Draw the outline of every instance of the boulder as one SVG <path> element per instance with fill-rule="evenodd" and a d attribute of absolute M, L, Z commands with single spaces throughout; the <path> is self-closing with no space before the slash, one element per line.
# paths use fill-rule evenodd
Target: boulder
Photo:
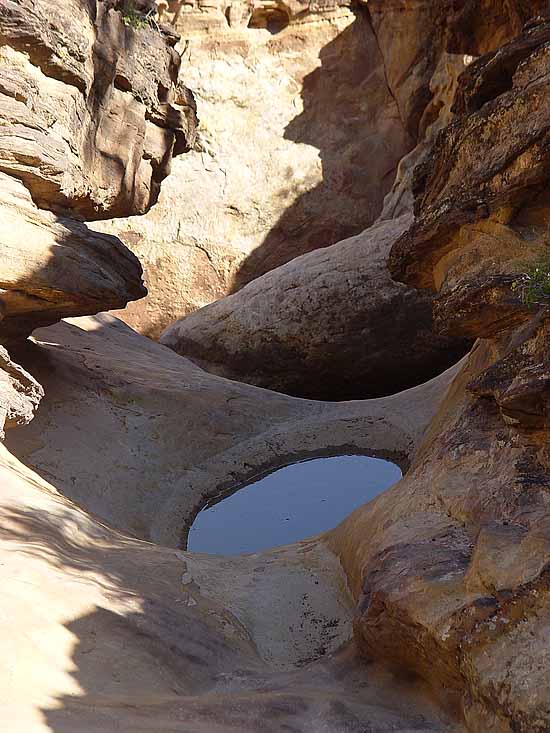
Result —
<path fill-rule="evenodd" d="M 108 307 L 123 307 L 128 300 L 142 297 L 146 293 L 141 280 L 141 267 L 136 257 L 115 237 L 92 232 L 83 224 L 72 219 L 39 209 L 32 200 L 29 192 L 19 180 L 0 173 L 0 257 L 1 263 L 0 288 L 0 342 L 4 343 L 25 337 L 36 327 L 53 323 L 66 316 L 94 313 Z"/>
<path fill-rule="evenodd" d="M 410 217 L 406 214 L 397 219 L 380 222 L 359 235 L 324 249 L 301 256 L 255 280 L 237 293 L 213 303 L 170 326 L 161 336 L 161 342 L 212 373 L 301 397 L 336 400 L 371 397 L 392 393 L 426 381 L 455 363 L 467 349 L 467 342 L 436 337 L 432 331 L 432 296 L 393 282 L 386 269 L 386 261 L 390 248 L 407 226 Z"/>

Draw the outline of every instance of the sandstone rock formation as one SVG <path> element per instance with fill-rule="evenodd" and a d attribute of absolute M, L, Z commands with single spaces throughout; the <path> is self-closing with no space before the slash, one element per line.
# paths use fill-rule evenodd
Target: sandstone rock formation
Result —
<path fill-rule="evenodd" d="M 0 238 L 1 278 L 0 303 L 1 308 L 0 341 L 5 343 L 28 335 L 35 327 L 56 322 L 65 316 L 93 313 L 108 307 L 122 307 L 128 300 L 142 297 L 146 293 L 141 280 L 141 267 L 137 259 L 116 237 L 94 233 L 80 222 L 39 209 L 33 202 L 28 191 L 20 181 L 0 172 Z"/>
<path fill-rule="evenodd" d="M 400 115 L 415 140 L 421 140 L 428 125 L 433 122 L 435 109 L 429 110 L 433 91 L 430 87 L 432 77 L 444 53 L 478 56 L 493 51 L 520 33 L 525 22 L 547 8 L 547 0 L 507 0 L 503 3 L 495 3 L 491 0 L 439 0 L 427 3 L 399 0 L 389 3 L 385 0 L 368 0 L 366 5 L 383 59 L 387 82 L 397 103 Z"/>
<path fill-rule="evenodd" d="M 356 237 L 295 259 L 257 279 L 237 293 L 208 306 L 169 327 L 162 335 L 161 342 L 213 373 L 283 392 L 315 399 L 346 399 L 389 394 L 425 381 L 456 362 L 467 348 L 466 342 L 438 338 L 433 335 L 431 296 L 393 282 L 387 272 L 386 261 L 391 246 L 407 225 L 409 218 L 406 214 L 397 219 L 381 222 Z"/>
<path fill-rule="evenodd" d="M 415 172 L 415 220 L 393 246 L 390 260 L 393 274 L 408 283 L 438 289 L 438 319 L 444 329 L 481 338 L 449 391 L 407 475 L 397 487 L 356 512 L 331 535 L 331 546 L 339 553 L 359 604 L 354 630 L 365 655 L 420 675 L 441 694 L 455 699 L 469 730 L 546 731 L 550 725 L 548 622 L 550 618 L 548 572 L 550 558 L 549 471 L 548 443 L 549 325 L 547 311 L 530 312 L 510 289 L 510 276 L 524 257 L 541 257 L 546 249 L 548 169 L 545 158 L 547 127 L 548 22 L 533 22 L 521 37 L 479 60 L 460 79 L 456 104 L 457 118 L 439 137 L 432 152 Z"/>
<path fill-rule="evenodd" d="M 177 322 L 165 331 L 160 341 L 216 374 L 308 398 L 346 399 L 387 394 L 426 380 L 455 361 L 465 350 L 468 336 L 478 335 L 456 327 L 457 319 L 452 330 L 433 336 L 431 296 L 398 287 L 387 274 L 385 260 L 394 236 L 399 233 L 396 217 L 408 211 L 413 197 L 412 169 L 422 160 L 424 170 L 431 171 L 433 163 L 432 144 L 439 130 L 453 118 L 450 111 L 458 75 L 472 59 L 464 57 L 466 51 L 475 53 L 520 29 L 523 17 L 520 9 L 511 7 L 500 17 L 499 34 L 486 38 L 481 31 L 474 37 L 459 22 L 464 21 L 466 9 L 448 19 L 443 11 L 446 5 L 419 5 L 405 12 L 401 4 L 390 10 L 375 2 L 368 9 L 384 61 L 387 81 L 411 136 L 419 139 L 418 145 L 401 163 L 396 182 L 386 201 L 380 218 L 387 222 L 358 236 L 293 261 L 248 285 L 239 293 L 219 301 Z M 470 289 L 462 295 L 469 308 L 485 307 L 487 299 L 479 301 Z M 487 138 L 480 138 L 474 160 L 480 169 L 485 165 L 481 149 L 487 145 Z M 478 65 L 474 64 L 469 74 L 476 80 Z M 449 156 L 454 142 L 447 132 Z M 440 212 L 441 221 L 447 221 L 447 211 Z M 532 108 L 525 104 L 523 115 L 528 115 Z M 508 51 L 515 58 L 521 52 Z"/>
<path fill-rule="evenodd" d="M 0 278 L 1 342 L 27 335 L 34 327 L 54 322 L 66 315 L 77 315 L 120 306 L 144 295 L 139 263 L 115 238 L 93 233 L 75 219 L 143 213 L 156 201 L 163 178 L 168 174 L 172 157 L 193 145 L 196 121 L 194 101 L 178 78 L 180 57 L 172 47 L 175 39 L 150 26 L 136 30 L 124 24 L 122 14 L 103 1 L 71 0 L 69 6 L 43 0 L 33 4 L 25 0 L 9 0 L 0 6 L 0 101 L 0 182 L 2 189 L 2 272 Z"/>
<path fill-rule="evenodd" d="M 102 0 L 71 0 L 61 5 L 54 0 L 5 0 L 0 9 L 1 63 L 0 82 L 2 134 L 0 138 L 0 170 L 21 180 L 29 190 L 36 204 L 42 208 L 73 212 L 82 218 L 94 219 L 143 213 L 156 201 L 162 181 L 169 171 L 172 155 L 182 152 L 193 144 L 195 122 L 194 103 L 191 96 L 177 80 L 180 58 L 163 35 L 151 27 L 136 30 L 125 25 L 121 15 Z"/>
<path fill-rule="evenodd" d="M 336 404 L 300 400 L 211 375 L 169 350 L 141 336 L 112 317 L 105 315 L 95 318 L 79 319 L 35 332 L 36 343 L 14 353 L 35 374 L 47 392 L 37 416 L 25 430 L 9 431 L 7 447 L 73 500 L 116 527 L 142 538 L 178 546 L 197 511 L 212 497 L 239 486 L 261 474 L 307 456 L 362 452 L 394 458 L 404 466 L 413 452 L 453 371 L 412 392 L 377 400 Z M 88 454 L 101 455 L 101 461 L 86 460 Z"/>
<path fill-rule="evenodd" d="M 118 235 L 143 262 L 149 297 L 116 314 L 138 330 L 156 338 L 169 323 L 232 291 L 265 272 L 306 252 L 329 245 L 365 230 L 380 213 L 384 196 L 392 185 L 398 161 L 414 145 L 386 82 L 384 65 L 366 11 L 318 4 L 307 13 L 297 13 L 286 28 L 276 33 L 260 28 L 230 26 L 222 8 L 182 9 L 179 15 L 167 15 L 182 38 L 177 47 L 182 53 L 181 76 L 197 98 L 200 121 L 196 149 L 174 161 L 172 173 L 164 184 L 158 204 L 144 217 L 103 222 L 98 229 Z"/>
<path fill-rule="evenodd" d="M 395 278 L 420 286 L 439 290 L 436 315 L 441 328 L 451 332 L 479 336 L 492 336 L 529 316 L 510 290 L 511 274 L 518 271 L 521 261 L 531 259 L 544 247 L 548 223 L 547 188 L 548 68 L 548 23 L 537 24 L 515 41 L 475 63 L 463 77 L 455 105 L 459 117 L 438 138 L 436 145 L 415 173 L 415 223 L 396 243 L 390 258 L 390 268 Z"/>
<path fill-rule="evenodd" d="M 462 730 L 432 702 L 420 684 L 392 675 L 379 666 L 362 664 L 349 645 L 336 654 L 319 659 L 321 642 L 329 652 L 349 635 L 351 620 L 350 599 L 336 558 L 320 539 L 245 558 L 221 558 L 187 554 L 125 537 L 109 529 L 75 507 L 38 476 L 17 461 L 0 444 L 0 558 L 0 574 L 4 590 L 0 598 L 2 656 L 0 662 L 3 698 L 2 724 L 14 733 L 91 733 L 95 731 L 146 731 L 191 730 L 195 733 L 241 733 L 246 730 L 273 733 L 286 729 L 306 731 L 386 730 L 457 733 Z M 291 663 L 302 658 L 302 667 Z"/>
<path fill-rule="evenodd" d="M 72 320 L 36 331 L 32 340 L 21 340 L 35 326 L 66 314 L 97 310 L 140 293 L 139 268 L 117 239 L 95 233 L 66 214 L 78 216 L 100 202 L 89 162 L 103 157 L 102 132 L 90 142 L 91 159 L 61 120 L 44 129 L 38 157 L 21 153 L 18 121 L 1 129 L 16 131 L 11 144 L 0 136 L 9 170 L 1 167 L 0 341 L 10 340 L 11 357 L 0 347 L 0 428 L 28 422 L 42 396 L 41 406 L 31 424 L 7 432 L 7 444 L 25 465 L 0 444 L 0 688 L 3 726 L 14 733 L 191 730 L 195 733 L 437 731 L 441 733 L 546 733 L 550 729 L 550 299 L 543 294 L 532 306 L 511 284 L 547 257 L 550 210 L 548 70 L 550 68 L 550 19 L 534 18 L 519 32 L 529 13 L 545 4 L 509 0 L 501 10 L 489 1 L 414 3 L 371 0 L 370 16 L 401 122 L 414 147 L 401 164 L 379 220 L 367 232 L 274 269 L 230 297 L 186 320 L 231 343 L 237 359 L 234 331 L 259 334 L 259 346 L 270 343 L 266 334 L 287 333 L 287 344 L 309 343 L 323 369 L 332 370 L 330 345 L 347 346 L 341 332 L 363 335 L 348 347 L 348 359 L 364 365 L 367 338 L 387 355 L 371 373 L 382 384 L 390 359 L 411 365 L 420 325 L 410 316 L 425 302 L 430 322 L 425 335 L 434 354 L 434 326 L 443 335 L 437 338 L 478 339 L 466 359 L 428 383 L 383 398 L 335 403 L 305 400 L 216 376 L 107 315 Z M 297 458 L 354 451 L 398 460 L 406 471 L 403 479 L 331 531 L 283 548 L 228 559 L 182 551 L 193 515 L 208 501 Z M 173 37 L 158 21 L 138 19 L 136 30 L 125 23 L 128 4 L 72 1 L 68 11 L 43 1 L 0 1 L 1 54 L 11 61 L 0 90 L 21 79 L 39 79 L 40 100 L 14 92 L 29 114 L 48 102 L 48 79 L 75 89 L 84 99 L 83 135 L 107 107 L 89 108 L 90 98 L 78 79 L 95 79 L 114 37 L 129 41 L 113 66 L 120 92 L 132 96 L 121 71 L 129 59 L 156 58 L 157 43 L 170 60 Z M 230 29 L 252 21 L 251 31 L 277 36 L 317 10 L 303 4 L 193 4 L 185 12 L 225 18 Z M 123 202 L 125 214 L 146 205 L 140 165 L 128 168 L 127 189 L 114 177 L 113 214 Z M 65 173 L 41 164 L 55 136 L 68 146 Z M 156 71 L 144 65 L 145 87 L 166 100 L 177 92 L 173 76 L 168 94 L 153 84 Z M 157 6 L 169 21 L 185 11 L 179 0 L 161 0 Z M 167 134 L 163 163 L 177 150 L 177 132 Z M 71 186 L 80 165 L 84 192 L 81 202 Z M 413 42 L 404 42 L 402 29 L 418 25 Z M 401 333 L 409 352 L 398 354 L 394 341 Z M 377 312 L 383 335 L 375 333 L 372 314 Z M 151 32 L 151 58 L 142 52 Z M 203 314 L 224 314 L 209 324 Z"/>
<path fill-rule="evenodd" d="M 436 692 L 463 714 L 469 731 L 545 731 L 550 721 L 548 678 L 550 647 L 548 643 L 548 563 L 550 559 L 547 435 L 507 423 L 486 397 L 472 394 L 468 383 L 481 377 L 498 357 L 492 344 L 479 343 L 456 380 L 431 427 L 414 463 L 401 483 L 372 503 L 356 511 L 331 537 L 331 547 L 339 553 L 359 607 L 354 629 L 362 651 L 369 659 L 382 659 L 394 669 L 406 669 L 430 682 Z"/>
<path fill-rule="evenodd" d="M 375 0 L 349 8 L 348 1 L 298 2 L 247 2 L 223 0 L 160 0 L 157 4 L 162 26 L 180 33 L 181 76 L 196 95 L 201 121 L 196 149 L 176 161 L 157 204 L 146 217 L 113 220 L 101 225 L 101 230 L 118 235 L 143 263 L 149 296 L 116 315 L 141 332 L 157 339 L 168 324 L 239 288 L 256 277 L 297 256 L 360 233 L 380 214 L 383 198 L 392 184 L 398 162 L 415 144 L 422 142 L 441 110 L 433 98 L 433 82 L 443 57 L 451 55 L 457 68 L 466 54 L 475 56 L 492 50 L 519 33 L 527 19 L 546 7 L 546 0 L 510 0 L 496 5 L 493 0 L 419 2 Z"/>

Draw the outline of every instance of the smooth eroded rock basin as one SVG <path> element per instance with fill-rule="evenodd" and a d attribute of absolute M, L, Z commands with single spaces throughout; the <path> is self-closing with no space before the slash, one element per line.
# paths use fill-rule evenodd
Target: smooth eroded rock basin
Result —
<path fill-rule="evenodd" d="M 332 528 L 360 505 L 370 500 L 401 478 L 401 470 L 395 465 L 385 460 L 355 455 L 345 455 L 328 458 L 318 458 L 286 466 L 240 489 L 223 500 L 205 507 L 197 516 L 189 531 L 188 551 L 220 554 L 234 554 L 254 552 L 290 543 Z"/>

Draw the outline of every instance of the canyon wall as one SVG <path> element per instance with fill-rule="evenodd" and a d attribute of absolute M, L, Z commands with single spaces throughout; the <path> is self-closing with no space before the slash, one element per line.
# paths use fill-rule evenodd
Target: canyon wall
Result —
<path fill-rule="evenodd" d="M 164 183 L 159 202 L 147 216 L 101 223 L 101 231 L 115 233 L 138 255 L 144 266 L 149 297 L 118 314 L 133 327 L 156 338 L 170 322 L 237 289 L 258 276 L 306 252 L 332 244 L 366 229 L 380 213 L 384 196 L 392 186 L 398 161 L 412 146 L 415 138 L 409 133 L 386 81 L 383 61 L 367 11 L 329 4 L 311 9 L 305 6 L 280 27 L 260 27 L 246 16 L 237 23 L 231 9 L 182 7 L 179 13 L 163 16 L 182 37 L 177 46 L 182 56 L 181 75 L 196 97 L 200 120 L 194 150 L 174 162 L 171 177 Z M 265 4 L 267 16 L 275 13 Z M 253 8 L 242 4 L 249 15 Z"/>
<path fill-rule="evenodd" d="M 550 560 L 549 469 L 549 416 L 548 299 L 531 306 L 512 285 L 548 257 L 549 198 L 548 155 L 549 116 L 548 95 L 550 23 L 541 19 L 528 25 L 519 37 L 474 62 L 461 77 L 454 105 L 456 119 L 442 131 L 428 156 L 414 171 L 414 221 L 393 245 L 388 263 L 395 279 L 436 291 L 436 322 L 441 330 L 479 338 L 432 423 L 410 469 L 401 484 L 371 505 L 358 510 L 333 533 L 332 541 L 341 554 L 359 601 L 355 630 L 366 655 L 415 671 L 447 695 L 456 695 L 470 730 L 543 731 L 549 727 L 548 564 Z"/>
<path fill-rule="evenodd" d="M 2 2 L 0 18 L 1 48 L 0 174 L 2 178 L 2 256 L 0 341 L 5 342 L 28 334 L 36 325 L 52 323 L 67 315 L 80 315 L 123 305 L 144 295 L 139 262 L 115 237 L 93 234 L 81 220 L 145 213 L 156 200 L 173 156 L 188 149 L 193 144 L 196 118 L 193 98 L 178 79 L 180 58 L 168 40 L 151 28 L 139 34 L 125 25 L 120 14 L 103 2 L 73 0 L 67 7 L 45 0 L 38 2 Z"/>
<path fill-rule="evenodd" d="M 488 0 L 429 3 L 373 0 L 363 9 L 332 5 L 157 2 L 135 4 L 74 0 L 62 7 L 48 0 L 0 0 L 0 207 L 0 433 L 0 548 L 3 723 L 13 733 L 191 730 L 197 733 L 398 731 L 544 733 L 550 729 L 550 513 L 550 384 L 548 296 L 529 296 L 529 273 L 546 272 L 550 203 L 550 21 L 544 3 L 509 0 L 501 8 Z M 189 525 L 200 508 L 272 469 L 303 458 L 349 452 L 391 458 L 403 466 L 403 479 L 328 532 L 282 548 L 231 558 L 184 552 Z M 322 182 L 315 144 L 293 140 L 277 160 L 293 166 L 292 192 L 267 228 L 270 233 L 287 214 L 314 232 L 331 232 L 344 241 L 312 241 L 289 226 L 273 246 L 241 245 L 240 232 L 259 226 L 247 194 L 270 166 L 254 167 L 250 145 L 232 139 L 224 176 L 241 202 L 234 226 L 212 215 L 228 194 L 215 185 L 223 152 L 208 153 L 206 131 L 195 139 L 195 102 L 180 79 L 202 78 L 197 96 L 213 126 L 212 147 L 224 136 L 214 103 L 231 68 L 238 80 L 230 104 L 236 106 L 266 79 L 274 127 L 262 143 L 262 124 L 250 132 L 266 161 L 276 157 L 272 142 L 288 129 L 327 134 Z M 117 308 L 145 294 L 139 261 L 114 234 L 117 230 L 136 250 L 149 248 L 153 299 L 126 317 L 153 334 L 182 275 L 196 306 L 197 281 L 208 299 L 253 279 L 235 293 L 169 327 L 159 345 L 102 310 Z M 309 400 L 229 379 L 227 375 L 303 393 L 329 383 L 332 397 L 378 385 L 386 396 L 337 402 Z M 188 236 L 184 257 L 203 252 L 214 280 L 163 259 L 170 245 Z M 293 68 L 311 97 L 293 90 L 297 113 L 290 120 L 272 89 L 280 52 L 283 101 Z M 226 227 L 240 256 L 213 255 L 217 234 Z M 332 66 L 350 62 L 351 85 L 341 90 Z M 459 363 L 424 384 L 418 383 L 457 358 L 475 340 L 473 348 Z M 227 114 L 228 137 L 238 137 L 243 117 Z M 190 245 L 212 220 L 215 236 Z M 188 28 L 179 57 L 174 28 Z M 302 171 L 314 171 L 310 188 L 300 188 Z M 198 353 L 208 347 L 224 356 L 217 361 Z M 274 192 L 284 177 L 273 161 Z M 242 59 L 258 58 L 243 77 Z M 311 362 L 295 358 L 305 343 Z M 368 64 L 355 68 L 366 48 Z M 168 227 L 156 233 L 155 216 Z"/>

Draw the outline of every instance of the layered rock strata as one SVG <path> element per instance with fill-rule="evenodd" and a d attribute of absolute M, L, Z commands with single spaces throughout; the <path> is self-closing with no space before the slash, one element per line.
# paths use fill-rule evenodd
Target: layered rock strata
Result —
<path fill-rule="evenodd" d="M 141 279 L 141 267 L 138 260 L 116 237 L 95 233 L 82 223 L 70 218 L 39 209 L 32 200 L 29 192 L 18 179 L 0 173 L 1 198 L 0 251 L 1 264 L 0 285 L 1 318 L 0 323 L 0 341 L 6 343 L 26 337 L 36 326 L 52 324 L 66 316 L 93 313 L 109 307 L 122 307 L 128 300 L 142 297 L 146 292 Z"/>
<path fill-rule="evenodd" d="M 191 96 L 178 81 L 180 58 L 171 46 L 175 41 L 149 25 L 137 30 L 125 24 L 121 13 L 102 0 L 71 0 L 63 5 L 51 0 L 6 0 L 0 10 L 1 70 L 0 81 L 2 135 L 0 139 L 0 170 L 23 181 L 38 207 L 76 214 L 80 218 L 96 219 L 144 213 L 158 198 L 160 184 L 169 172 L 171 158 L 193 145 L 195 121 L 194 103 Z"/>
<path fill-rule="evenodd" d="M 547 308 L 529 310 L 511 288 L 512 273 L 520 274 L 523 261 L 543 256 L 546 250 L 548 167 L 545 161 L 547 129 L 548 22 L 532 22 L 519 38 L 477 61 L 459 80 L 455 121 L 440 134 L 432 152 L 414 173 L 415 220 L 392 247 L 390 262 L 393 275 L 409 284 L 438 290 L 438 321 L 443 329 L 480 337 L 433 421 L 407 475 L 397 487 L 356 512 L 331 535 L 331 546 L 339 553 L 359 603 L 355 626 L 356 637 L 365 655 L 421 676 L 461 712 L 470 731 L 546 731 L 550 725 L 548 621 L 550 617 L 548 571 L 550 558 L 548 385 L 550 378 Z"/>
<path fill-rule="evenodd" d="M 114 237 L 91 232 L 80 219 L 143 213 L 155 202 L 173 156 L 190 148 L 194 141 L 196 121 L 194 99 L 178 79 L 180 57 L 174 49 L 175 37 L 147 24 L 138 31 L 125 24 L 123 14 L 102 0 L 72 0 L 62 5 L 47 1 L 7 0 L 0 6 L 0 174 L 2 222 L 0 229 L 0 343 L 7 344 L 27 336 L 36 326 L 52 323 L 67 315 L 80 315 L 123 306 L 130 300 L 145 296 L 139 261 Z M 14 385 L 13 364 L 2 376 L 4 383 Z"/>

